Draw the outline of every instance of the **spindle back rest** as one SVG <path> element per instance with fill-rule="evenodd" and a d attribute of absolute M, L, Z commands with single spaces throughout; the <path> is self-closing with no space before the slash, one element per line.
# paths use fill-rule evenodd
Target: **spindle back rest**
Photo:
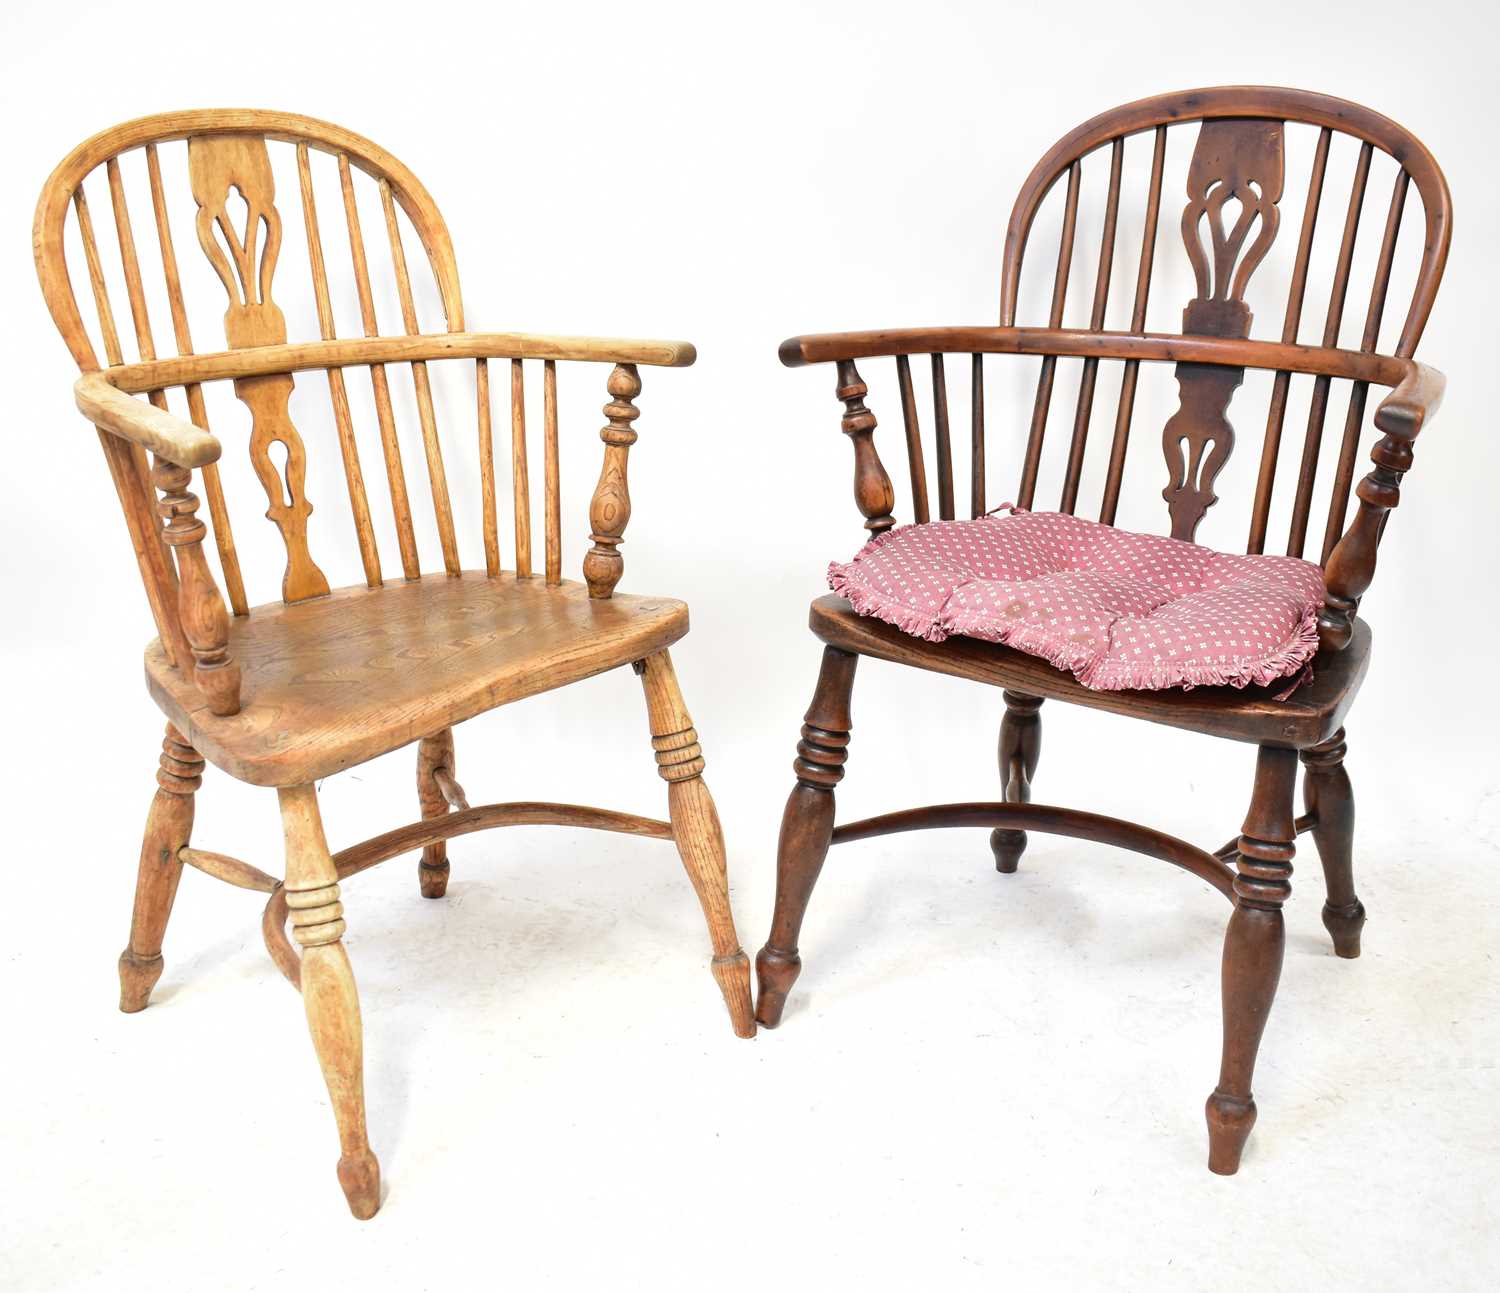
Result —
<path fill-rule="evenodd" d="M 593 595 L 608 597 L 624 566 L 616 549 L 630 512 L 623 455 L 635 438 L 637 364 L 691 364 L 691 345 L 465 333 L 463 308 L 450 233 L 430 196 L 411 172 L 375 144 L 332 124 L 290 114 L 250 110 L 206 110 L 152 116 L 103 132 L 78 147 L 56 168 L 40 196 L 34 228 L 35 257 L 46 302 L 81 371 L 78 406 L 97 424 L 162 638 L 173 660 L 187 658 L 195 614 L 202 639 L 223 638 L 212 604 L 218 591 L 197 543 L 205 536 L 189 486 L 191 469 L 201 469 L 225 593 L 236 617 L 250 611 L 202 389 L 205 382 L 229 379 L 251 418 L 250 458 L 286 550 L 282 600 L 296 602 L 328 592 L 328 581 L 308 545 L 307 520 L 311 511 L 307 451 L 287 409 L 297 371 L 324 368 L 365 583 L 374 589 L 386 578 L 369 504 L 344 369 L 367 366 L 403 578 L 415 579 L 422 569 L 387 364 L 408 364 L 443 571 L 458 573 L 461 563 L 427 363 L 442 359 L 474 359 L 485 568 L 501 572 L 488 359 L 510 358 L 515 575 L 532 577 L 531 513 L 522 361 L 539 358 L 543 365 L 545 580 L 561 583 L 556 360 L 577 359 L 616 364 L 608 383 L 605 465 L 590 509 L 594 543 L 583 568 Z M 284 237 L 269 146 L 293 148 L 316 322 L 306 341 L 289 345 L 287 323 L 275 296 Z M 176 358 L 159 357 L 120 158 L 142 149 Z M 228 309 L 213 325 L 229 349 L 198 354 L 180 271 L 173 221 L 193 220 L 196 243 L 224 288 Z M 138 360 L 127 364 L 84 183 L 103 168 Z M 448 332 L 422 333 L 401 224 L 404 216 L 420 241 Z M 337 338 L 328 263 L 346 252 L 364 339 Z M 314 165 L 336 166 L 345 237 L 324 240 L 315 197 Z M 382 336 L 372 288 L 372 260 L 394 278 L 404 336 Z M 96 351 L 68 271 L 69 218 L 84 261 L 103 358 Z M 388 260 L 373 258 L 360 221 L 357 186 L 368 184 L 378 193 Z M 162 154 L 174 142 L 185 145 L 193 206 L 186 206 L 163 182 Z M 154 409 L 169 413 L 167 391 L 181 387 L 193 431 L 175 418 L 153 419 L 130 395 L 145 393 Z M 317 484 L 320 507 L 330 491 L 326 478 Z M 193 641 L 201 682 L 206 659 Z M 155 467 L 147 469 L 145 447 L 155 450 Z"/>
<path fill-rule="evenodd" d="M 1311 374 L 1313 385 L 1285 552 L 1304 555 L 1332 383 L 1348 380 L 1349 398 L 1318 559 L 1330 573 L 1325 644 L 1347 642 L 1350 621 L 1373 572 L 1375 547 L 1411 456 L 1410 441 L 1441 398 L 1442 377 L 1411 361 L 1442 277 L 1451 235 L 1451 203 L 1443 175 L 1429 152 L 1411 134 L 1380 114 L 1327 96 L 1281 88 L 1227 87 L 1159 96 L 1104 113 L 1066 135 L 1031 171 L 1015 204 L 1005 240 L 999 328 L 924 329 L 792 338 L 780 352 L 789 365 L 833 360 L 856 457 L 856 499 L 873 533 L 893 526 L 894 489 L 873 445 L 874 423 L 856 358 L 895 355 L 915 521 L 932 519 L 911 355 L 930 354 L 939 519 L 956 516 L 945 352 L 970 354 L 970 516 L 986 512 L 985 353 L 1042 355 L 1018 484 L 1005 500 L 1037 507 L 1038 481 L 1059 357 L 1081 358 L 1082 368 L 1058 510 L 1077 511 L 1101 360 L 1118 360 L 1124 367 L 1098 519 L 1113 525 L 1119 505 L 1141 361 L 1174 361 L 1180 400 L 1161 433 L 1169 480 L 1164 492 L 1172 537 L 1193 540 L 1235 442 L 1227 408 L 1248 367 L 1274 371 L 1246 550 L 1264 552 L 1292 374 Z M 1250 340 L 1249 283 L 1277 237 L 1286 184 L 1284 133 L 1288 121 L 1317 128 L 1317 140 L 1305 192 L 1278 342 Z M 1177 335 L 1144 332 L 1152 283 L 1163 267 L 1157 248 L 1169 130 L 1197 124 L 1180 225 L 1181 241 L 1196 287 Z M 1359 147 L 1319 345 L 1301 345 L 1298 338 L 1333 135 L 1352 136 Z M 1153 141 L 1129 331 L 1105 330 L 1122 204 L 1125 140 L 1146 131 Z M 1398 168 L 1385 218 L 1358 352 L 1338 347 L 1373 153 L 1378 149 L 1394 158 Z M 1108 148 L 1109 182 L 1094 267 L 1088 327 L 1064 328 L 1070 277 L 1077 253 L 1082 164 L 1090 154 Z M 1048 313 L 1042 327 L 1017 327 L 1023 262 L 1040 208 L 1059 183 L 1065 189 Z M 1377 352 L 1408 190 L 1420 196 L 1425 226 L 1411 300 L 1392 354 Z M 1361 510 L 1345 530 L 1370 382 L 1399 388 L 1376 415 L 1375 470 L 1360 487 Z M 1226 203 L 1240 208 L 1233 220 L 1224 219 Z"/>

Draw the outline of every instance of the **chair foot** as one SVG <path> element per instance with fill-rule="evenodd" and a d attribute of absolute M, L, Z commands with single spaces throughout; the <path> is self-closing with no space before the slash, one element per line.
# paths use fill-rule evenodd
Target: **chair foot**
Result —
<path fill-rule="evenodd" d="M 118 964 L 120 984 L 120 1010 L 125 1013 L 135 1013 L 145 1009 L 152 991 L 162 974 L 164 963 L 162 956 L 138 957 L 128 947 L 120 956 Z"/>
<path fill-rule="evenodd" d="M 373 1153 L 367 1149 L 341 1157 L 337 1167 L 337 1175 L 352 1215 L 359 1220 L 370 1220 L 380 1208 L 380 1172 L 378 1162 Z"/>
<path fill-rule="evenodd" d="M 801 971 L 801 955 L 776 952 L 768 946 L 761 949 L 756 959 L 756 972 L 758 983 L 756 1019 L 763 1027 L 772 1028 L 779 1026 L 788 996 Z"/>
<path fill-rule="evenodd" d="M 1217 1089 L 1208 1098 L 1205 1110 L 1209 1136 L 1209 1170 L 1220 1175 L 1234 1175 L 1238 1171 L 1243 1150 L 1257 1117 L 1257 1110 L 1253 1098 L 1241 1099 Z"/>
<path fill-rule="evenodd" d="M 1002 693 L 1006 708 L 999 735 L 998 758 L 1002 784 L 1002 797 L 1006 803 L 1028 803 L 1031 798 L 1031 783 L 1039 760 L 1041 731 L 1039 712 L 1043 699 L 1006 690 Z M 990 841 L 997 873 L 1014 874 L 1027 845 L 1027 834 L 1019 830 L 996 828 L 991 832 Z"/>
<path fill-rule="evenodd" d="M 1366 920 L 1366 910 L 1358 899 L 1349 904 L 1340 907 L 1325 902 L 1322 912 L 1322 920 L 1332 939 L 1336 955 L 1345 959 L 1357 959 L 1361 950 L 1361 932 Z"/>
<path fill-rule="evenodd" d="M 996 828 L 990 834 L 990 844 L 995 860 L 996 871 L 1003 874 L 1014 874 L 1017 870 L 1020 859 L 1026 848 L 1028 840 L 1026 832 L 1001 828 Z"/>
<path fill-rule="evenodd" d="M 731 954 L 714 957 L 711 966 L 713 976 L 718 984 L 730 1015 L 735 1035 L 741 1038 L 753 1038 L 757 1032 L 751 996 L 751 980 L 749 959 L 741 949 Z"/>
<path fill-rule="evenodd" d="M 440 899 L 445 897 L 450 871 L 450 864 L 445 860 L 437 866 L 424 861 L 419 862 L 419 882 L 421 897 L 429 899 Z"/>

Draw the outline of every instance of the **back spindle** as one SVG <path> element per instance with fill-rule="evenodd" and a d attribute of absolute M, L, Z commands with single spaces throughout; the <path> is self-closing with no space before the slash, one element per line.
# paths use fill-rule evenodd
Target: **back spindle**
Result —
<path fill-rule="evenodd" d="M 560 469 L 559 463 L 556 364 L 554 360 L 546 360 L 543 365 L 545 510 L 544 515 L 545 541 L 545 582 L 551 586 L 561 583 Z"/>
<path fill-rule="evenodd" d="M 524 396 L 524 376 L 521 359 L 512 359 L 511 367 L 512 460 L 515 544 L 516 548 L 516 574 L 518 578 L 530 578 L 532 574 L 529 487 Z"/>
<path fill-rule="evenodd" d="M 1285 344 L 1296 343 L 1305 294 L 1310 256 L 1320 204 L 1332 133 L 1326 126 L 1321 130 L 1312 166 L 1299 241 L 1295 258 L 1281 340 Z M 1263 553 L 1272 494 L 1290 384 L 1290 371 L 1280 370 L 1274 378 L 1246 552 L 1253 554 Z"/>
<path fill-rule="evenodd" d="M 370 368 L 372 387 L 404 577 L 409 580 L 419 578 L 420 570 L 408 493 L 389 391 L 388 379 L 384 364 L 371 364 Z M 365 337 L 377 337 L 379 333 L 350 165 L 347 155 L 339 153 L 338 166 L 353 268 Z"/>
<path fill-rule="evenodd" d="M 985 487 L 985 443 L 983 354 L 977 353 L 971 355 L 971 517 L 977 518 L 985 513 L 986 494 Z"/>
<path fill-rule="evenodd" d="M 496 576 L 501 570 L 498 537 L 498 527 L 488 360 L 481 358 L 476 360 L 476 407 L 478 427 L 483 519 L 482 523 L 487 575 Z"/>
<path fill-rule="evenodd" d="M 343 369 L 330 367 L 327 371 L 329 391 L 366 583 L 373 588 L 382 584 L 378 550 L 354 433 Z M 323 340 L 333 340 L 336 334 L 314 194 L 308 146 L 299 141 L 296 150 L 304 224 L 320 331 Z"/>
<path fill-rule="evenodd" d="M 951 520 L 955 517 L 951 442 L 944 362 L 944 355 L 935 352 L 931 358 L 937 462 L 939 479 L 939 510 L 941 520 Z"/>
<path fill-rule="evenodd" d="M 445 569 L 450 574 L 457 575 L 461 569 L 457 548 L 450 498 L 437 428 L 426 362 L 414 361 L 411 367 L 421 429 L 429 474 L 430 487 Z M 410 336 L 420 332 L 391 188 L 388 181 L 382 176 L 378 182 L 405 330 Z"/>
<path fill-rule="evenodd" d="M 1038 382 L 1018 501 L 1021 507 L 1030 509 L 1033 504 L 1056 366 L 1056 356 L 1048 355 L 1043 358 Z M 1064 215 L 1048 326 L 1053 329 L 1061 328 L 1063 316 L 1076 227 L 1082 164 L 1076 160 L 1069 166 Z"/>
<path fill-rule="evenodd" d="M 1287 548 L 1287 555 L 1299 557 L 1303 554 L 1331 381 L 1331 377 L 1320 375 L 1315 378 Z M 1367 141 L 1362 143 L 1356 168 L 1328 308 L 1322 342 L 1323 347 L 1336 347 L 1347 293 L 1357 235 L 1374 146 Z"/>
<path fill-rule="evenodd" d="M 107 363 L 112 367 L 123 363 L 123 356 L 101 264 L 88 205 L 82 183 L 73 192 L 73 201 L 92 291 L 95 301 Z"/>
<path fill-rule="evenodd" d="M 930 521 L 929 505 L 925 469 L 908 356 L 903 354 L 896 357 L 907 449 L 915 522 L 920 524 Z"/>
<path fill-rule="evenodd" d="M 1165 146 L 1167 126 L 1160 126 L 1155 129 L 1152 165 L 1130 331 L 1138 333 L 1144 331 L 1154 259 L 1164 170 Z M 1100 518 L 1101 522 L 1113 525 L 1116 516 L 1133 413 L 1139 366 L 1139 360 L 1127 360 L 1124 365 L 1115 426 Z"/>
<path fill-rule="evenodd" d="M 1351 385 L 1349 405 L 1326 525 L 1320 563 L 1326 566 L 1344 529 L 1356 460 L 1359 434 L 1363 422 L 1369 383 L 1356 380 Z M 1376 349 L 1410 176 L 1403 168 L 1396 177 L 1379 255 L 1360 348 L 1362 352 L 1373 353 Z"/>
<path fill-rule="evenodd" d="M 1095 331 L 1103 329 L 1108 296 L 1118 219 L 1123 155 L 1123 138 L 1116 138 L 1112 143 L 1109 186 L 1090 323 L 1090 328 Z M 1098 369 L 1098 358 L 1088 357 L 1084 362 L 1060 508 L 1063 513 L 1074 514 L 1080 484 Z"/>

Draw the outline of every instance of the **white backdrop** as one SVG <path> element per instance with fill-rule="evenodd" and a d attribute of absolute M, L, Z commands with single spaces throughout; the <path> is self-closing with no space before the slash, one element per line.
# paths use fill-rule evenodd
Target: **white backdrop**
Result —
<path fill-rule="evenodd" d="M 0 533 L 5 585 L 0 640 L 12 733 L 3 755 L 14 881 L 3 911 L 4 997 L 12 1017 L 0 1275 L 12 1287 L 202 1287 L 203 1262 L 231 1263 L 223 1288 L 359 1276 L 372 1287 L 617 1284 L 749 1286 L 785 1269 L 845 1283 L 983 1284 L 1010 1274 L 1108 1285 L 1201 1287 L 1231 1211 L 1244 1275 L 1280 1268 L 1398 1288 L 1416 1265 L 1429 1287 L 1481 1287 L 1493 1272 L 1495 917 L 1487 888 L 1500 831 L 1493 735 L 1497 442 L 1489 427 L 1496 286 L 1493 19 L 1471 4 L 1280 4 L 1190 13 L 1175 5 L 369 5 L 13 4 L 0 17 L 9 188 L 0 209 L 10 462 Z M 644 843 L 526 831 L 458 842 L 448 907 L 419 903 L 407 861 L 352 886 L 350 946 L 366 999 L 372 1136 L 391 1193 L 372 1228 L 345 1222 L 333 1178 L 333 1132 L 295 1006 L 259 950 L 253 900 L 184 880 L 155 1007 L 128 1020 L 111 1003 L 161 723 L 138 678 L 150 620 L 95 436 L 71 408 L 72 364 L 44 311 L 26 248 L 35 193 L 65 151 L 106 124 L 181 106 L 270 106 L 330 119 L 371 137 L 413 167 L 442 206 L 457 247 L 470 328 L 691 338 L 700 361 L 685 372 L 644 371 L 622 590 L 677 595 L 692 604 L 694 631 L 675 653 L 725 823 L 740 936 L 753 956 L 770 919 L 776 827 L 819 651 L 803 625 L 828 559 L 850 553 L 861 535 L 829 369 L 783 370 L 775 345 L 793 332 L 996 320 L 1003 225 L 1021 179 L 1056 137 L 1097 111 L 1166 89 L 1244 82 L 1304 86 L 1368 104 L 1413 129 L 1446 169 L 1458 216 L 1449 273 L 1419 355 L 1451 378 L 1444 410 L 1423 437 L 1366 606 L 1378 647 L 1350 732 L 1367 955 L 1352 965 L 1326 955 L 1316 858 L 1300 859 L 1287 970 L 1257 1083 L 1262 1119 L 1242 1176 L 1226 1184 L 1203 1172 L 1200 1105 L 1217 1067 L 1219 909 L 1190 882 L 1092 847 L 1038 838 L 1016 878 L 995 877 L 982 833 L 901 837 L 831 858 L 806 926 L 801 997 L 782 1031 L 734 1046 L 707 974 L 701 925 L 676 865 Z M 490 715 L 459 732 L 459 772 L 474 799 L 556 798 L 661 812 L 637 683 L 624 673 Z M 1248 792 L 1251 750 L 1049 707 L 1037 798 L 1136 817 L 1213 847 L 1236 831 Z M 994 795 L 998 693 L 867 663 L 842 813 Z M 334 847 L 414 816 L 409 752 L 324 784 Z M 598 368 L 564 385 L 565 574 L 579 570 L 606 372 Z M 195 840 L 277 868 L 278 824 L 270 798 L 209 772 Z M 1018 473 L 1021 396 L 996 395 L 989 448 L 992 505 Z M 899 407 L 886 365 L 869 366 L 886 463 L 900 463 Z M 1156 426 L 1141 412 L 1133 452 L 1141 499 L 1157 497 Z M 1253 461 L 1263 403 L 1246 383 L 1239 469 Z M 328 475 L 313 501 L 340 521 L 342 484 Z M 1365 242 L 1375 241 L 1385 192 L 1372 186 Z M 1267 301 L 1256 335 L 1275 336 L 1281 305 Z M 1304 172 L 1289 171 L 1287 211 L 1299 213 Z M 1162 292 L 1163 328 L 1189 293 Z"/>

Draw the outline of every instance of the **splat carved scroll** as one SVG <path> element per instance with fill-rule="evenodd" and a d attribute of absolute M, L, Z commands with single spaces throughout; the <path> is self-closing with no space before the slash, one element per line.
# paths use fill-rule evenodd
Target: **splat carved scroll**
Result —
<path fill-rule="evenodd" d="M 191 189 L 199 209 L 196 224 L 199 242 L 226 289 L 230 302 L 224 318 L 226 341 L 231 348 L 284 344 L 288 338 L 283 315 L 271 298 L 271 285 L 282 236 L 280 216 L 276 209 L 274 179 L 264 139 L 251 136 L 201 136 L 188 140 Z M 313 509 L 305 494 L 306 453 L 301 438 L 289 416 L 288 405 L 294 382 L 289 373 L 237 379 L 234 392 L 252 413 L 251 462 L 268 496 L 267 516 L 279 527 L 287 552 L 282 598 L 290 603 L 328 594 L 328 581 L 311 557 L 307 542 L 307 519 Z M 278 442 L 285 450 L 285 477 L 271 456 L 271 445 Z M 243 228 L 236 228 L 235 209 L 243 207 Z"/>
<path fill-rule="evenodd" d="M 1265 256 L 1276 236 L 1284 178 L 1283 123 L 1269 119 L 1218 119 L 1203 122 L 1187 178 L 1188 203 L 1182 217 L 1183 238 L 1196 281 L 1197 295 L 1184 310 L 1183 332 L 1233 338 L 1248 337 L 1252 315 L 1243 297 L 1249 279 Z M 1191 541 L 1206 511 L 1216 500 L 1212 485 L 1233 449 L 1234 431 L 1227 417 L 1228 404 L 1243 379 L 1243 369 L 1184 363 L 1175 368 L 1180 391 L 1179 408 L 1163 429 L 1163 447 L 1171 479 L 1163 492 L 1172 521 L 1172 537 Z M 1238 205 L 1238 213 L 1226 229 L 1224 208 L 1232 202 Z"/>

